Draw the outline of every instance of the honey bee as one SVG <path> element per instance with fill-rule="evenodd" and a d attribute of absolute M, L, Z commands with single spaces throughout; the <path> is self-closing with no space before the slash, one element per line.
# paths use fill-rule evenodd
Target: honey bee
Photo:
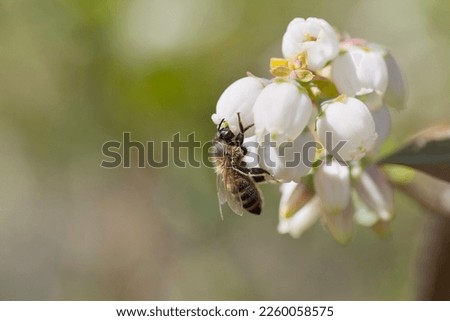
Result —
<path fill-rule="evenodd" d="M 258 215 L 261 213 L 263 202 L 260 192 L 256 184 L 273 178 L 267 171 L 261 168 L 247 168 L 243 158 L 247 154 L 247 150 L 243 143 L 245 131 L 254 126 L 252 124 L 244 128 L 239 113 L 237 113 L 240 131 L 236 136 L 231 130 L 227 122 L 223 118 L 217 128 L 217 132 L 212 144 L 213 152 L 212 159 L 217 177 L 217 187 L 220 213 L 223 220 L 222 205 L 227 202 L 229 206 L 237 215 L 243 215 L 244 209 L 250 213 Z"/>

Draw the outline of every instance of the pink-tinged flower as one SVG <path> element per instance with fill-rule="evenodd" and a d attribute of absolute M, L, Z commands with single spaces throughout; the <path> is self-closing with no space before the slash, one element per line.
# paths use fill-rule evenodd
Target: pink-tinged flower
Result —
<path fill-rule="evenodd" d="M 306 19 L 300 18 L 293 19 L 289 24 L 282 40 L 282 51 L 285 58 L 296 58 L 297 56 L 306 52 L 307 58 L 308 69 L 316 71 L 322 68 L 330 61 L 336 57 L 339 51 L 339 45 L 337 35 L 334 29 L 329 24 L 329 23 L 322 19 L 310 17 Z"/>
<path fill-rule="evenodd" d="M 372 50 L 368 47 L 363 48 L 352 45 L 343 46 L 345 51 L 334 59 L 331 66 L 331 77 L 340 93 L 348 96 L 360 98 L 371 110 L 376 110 L 382 107 L 383 101 L 383 97 L 386 91 L 388 84 L 388 70 L 382 54 L 379 50 Z"/>

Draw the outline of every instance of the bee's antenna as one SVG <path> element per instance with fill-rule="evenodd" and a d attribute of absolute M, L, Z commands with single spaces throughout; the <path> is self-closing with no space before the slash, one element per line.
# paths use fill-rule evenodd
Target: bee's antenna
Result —
<path fill-rule="evenodd" d="M 222 124 L 225 120 L 225 118 L 223 118 L 219 124 L 217 130 L 220 130 Z"/>
<path fill-rule="evenodd" d="M 245 131 L 246 131 L 250 128 L 254 126 L 254 124 L 252 124 L 244 128 L 242 123 L 241 120 L 240 116 L 240 112 L 237 113 L 239 124 L 239 125 L 241 133 L 245 133 Z"/>
<path fill-rule="evenodd" d="M 252 124 L 250 125 L 246 127 L 245 127 L 243 132 L 247 131 L 248 129 L 254 126 L 254 124 Z"/>

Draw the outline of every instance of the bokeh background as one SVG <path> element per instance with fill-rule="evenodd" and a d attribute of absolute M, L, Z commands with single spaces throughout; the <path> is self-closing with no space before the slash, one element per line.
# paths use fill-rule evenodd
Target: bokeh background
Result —
<path fill-rule="evenodd" d="M 388 240 L 380 240 L 369 229 L 358 228 L 353 242 L 345 247 L 337 245 L 318 223 L 298 240 L 276 233 L 279 190 L 274 185 L 262 187 L 266 202 L 263 215 L 239 217 L 228 212 L 223 223 L 219 217 L 215 186 L 215 173 L 207 168 L 138 169 L 135 157 L 132 169 L 103 169 L 101 147 L 106 140 L 120 140 L 124 131 L 130 132 L 134 140 L 168 141 L 179 130 L 183 138 L 193 131 L 202 142 L 210 141 L 216 130 L 209 119 L 219 95 L 229 84 L 249 72 L 268 78 L 268 58 L 281 56 L 281 38 L 291 18 L 314 16 L 324 18 L 341 30 L 389 46 L 403 70 L 409 87 L 408 109 L 394 113 L 391 146 L 396 146 L 416 131 L 449 118 L 450 57 L 450 2 L 409 0 L 349 1 L 130 0 L 124 1 L 0 0 L 0 174 L 0 300 L 53 300 L 230 300 L 402 300 L 415 298 L 418 254 L 423 240 L 424 215 L 417 205 L 401 194 L 396 195 L 396 218 L 392 224 L 393 237 Z"/>

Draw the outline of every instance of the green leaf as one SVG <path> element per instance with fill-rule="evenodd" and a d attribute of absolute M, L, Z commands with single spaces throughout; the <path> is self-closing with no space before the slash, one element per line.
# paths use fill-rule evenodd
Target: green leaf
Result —
<path fill-rule="evenodd" d="M 312 87 L 318 88 L 318 92 L 313 95 L 315 102 L 319 105 L 323 102 L 328 100 L 333 99 L 339 96 L 339 93 L 336 87 L 332 81 L 324 77 L 318 76 L 316 75 L 313 79 L 309 84 Z"/>
<path fill-rule="evenodd" d="M 405 165 L 428 174 L 445 181 L 450 182 L 450 126 L 436 126 L 421 132 L 413 137 L 408 144 L 393 154 L 379 161 L 379 164 L 392 164 Z"/>

